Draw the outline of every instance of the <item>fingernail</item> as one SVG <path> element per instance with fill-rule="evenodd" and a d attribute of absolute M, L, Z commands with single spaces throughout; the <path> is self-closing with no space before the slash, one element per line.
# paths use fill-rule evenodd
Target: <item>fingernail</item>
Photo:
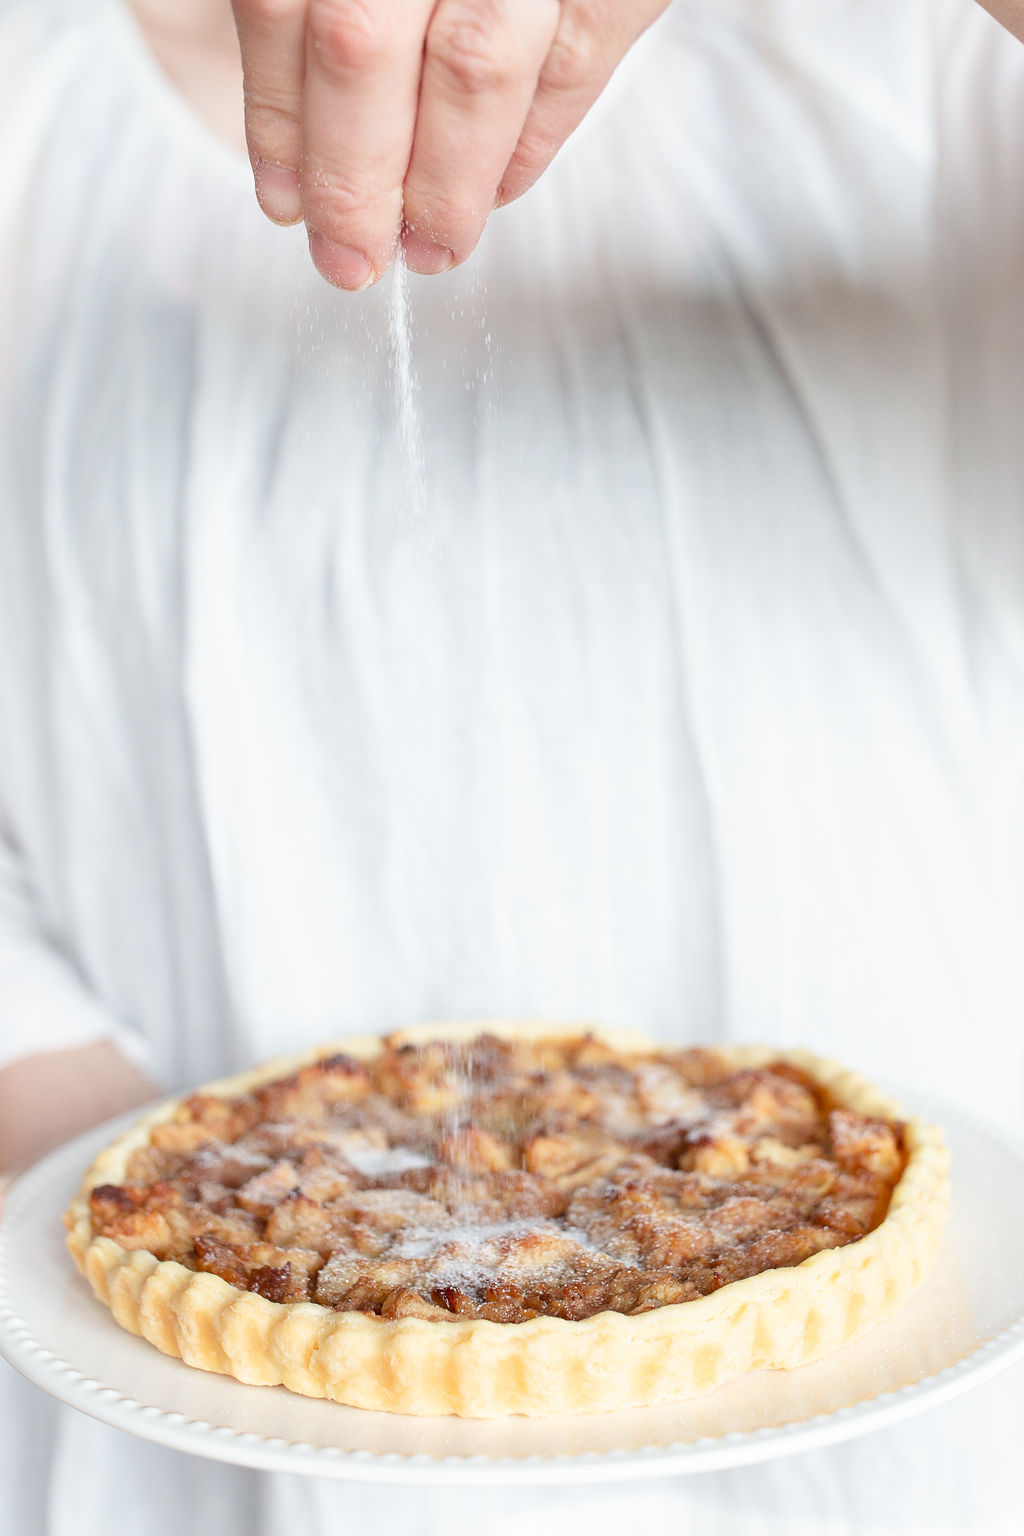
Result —
<path fill-rule="evenodd" d="M 405 264 L 411 271 L 423 275 L 436 275 L 450 270 L 454 263 L 454 254 L 452 250 L 425 239 L 407 230 L 403 238 L 403 255 Z"/>
<path fill-rule="evenodd" d="M 370 261 L 362 251 L 329 240 L 315 233 L 309 235 L 310 252 L 315 265 L 322 275 L 335 286 L 352 292 L 361 291 L 373 283 L 377 275 Z"/>
<path fill-rule="evenodd" d="M 256 194 L 260 207 L 274 221 L 283 224 L 290 224 L 300 221 L 302 214 L 302 209 L 299 178 L 296 172 L 284 166 L 264 160 L 254 160 L 253 166 Z"/>

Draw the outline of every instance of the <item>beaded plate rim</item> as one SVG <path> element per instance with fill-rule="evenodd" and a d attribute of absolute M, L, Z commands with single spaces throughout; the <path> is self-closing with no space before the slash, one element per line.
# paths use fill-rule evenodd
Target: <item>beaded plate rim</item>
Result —
<path fill-rule="evenodd" d="M 217 1425 L 152 1403 L 141 1402 L 113 1384 L 89 1376 L 51 1350 L 11 1305 L 9 1294 L 12 1240 L 40 1206 L 40 1193 L 58 1184 L 63 1192 L 73 1186 L 89 1156 L 138 1119 L 138 1110 L 95 1129 L 57 1150 L 19 1178 L 8 1191 L 0 1228 L 0 1354 L 22 1375 L 57 1399 L 103 1422 L 168 1447 L 240 1465 L 358 1481 L 423 1484 L 552 1484 L 582 1481 L 610 1481 L 704 1471 L 749 1464 L 828 1445 L 889 1425 L 949 1400 L 1004 1371 L 1024 1357 L 1024 1293 L 1014 1320 L 960 1359 L 903 1386 L 813 1416 L 774 1425 L 658 1445 L 545 1456 L 430 1455 L 422 1452 L 347 1450 Z M 944 1126 L 955 1127 L 1018 1162 L 1024 1175 L 1024 1143 L 969 1112 L 917 1094 L 905 1094 L 920 1111 Z M 55 1218 L 66 1197 L 60 1191 L 49 1201 Z M 95 1304 L 83 1287 L 83 1303 Z"/>

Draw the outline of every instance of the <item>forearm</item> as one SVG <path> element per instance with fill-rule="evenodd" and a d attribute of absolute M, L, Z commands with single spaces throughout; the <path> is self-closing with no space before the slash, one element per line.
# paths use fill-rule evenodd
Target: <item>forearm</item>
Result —
<path fill-rule="evenodd" d="M 84 1046 L 25 1056 L 0 1070 L 0 1177 L 26 1167 L 57 1145 L 110 1118 L 155 1098 L 158 1088 L 109 1041 L 100 1041 Z"/>
<path fill-rule="evenodd" d="M 980 4 L 1014 35 L 1024 41 L 1024 0 L 979 0 Z"/>
<path fill-rule="evenodd" d="M 62 944 L 41 912 L 31 867 L 0 796 L 0 1173 L 23 1167 L 54 1146 L 102 1120 L 154 1096 L 157 1090 L 134 1062 L 143 1037 L 126 1027 L 99 992 L 89 986 L 75 961 L 72 946 Z"/>

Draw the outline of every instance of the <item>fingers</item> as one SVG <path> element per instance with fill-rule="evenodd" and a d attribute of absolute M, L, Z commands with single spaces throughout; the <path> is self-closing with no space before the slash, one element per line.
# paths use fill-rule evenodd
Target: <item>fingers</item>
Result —
<path fill-rule="evenodd" d="M 307 222 L 312 256 L 321 273 L 339 287 L 355 291 L 371 284 L 387 270 L 401 234 L 407 264 L 416 272 L 438 273 L 462 261 L 472 251 L 494 204 L 513 200 L 534 182 L 597 98 L 620 58 L 670 0 L 232 0 L 240 39 L 245 85 L 246 131 L 260 205 L 279 223 Z"/>
<path fill-rule="evenodd" d="M 434 0 L 311 0 L 308 19 L 303 120 L 304 151 L 301 169 L 303 207 L 313 258 L 322 274 L 337 285 L 354 291 L 368 285 L 386 270 L 394 254 L 402 219 L 402 190 L 415 128 L 424 37 Z"/>
<path fill-rule="evenodd" d="M 273 221 L 287 225 L 303 218 L 299 179 L 302 149 L 302 98 L 304 67 L 306 0 L 232 0 L 241 49 L 244 83 L 246 137 L 260 206 Z"/>
<path fill-rule="evenodd" d="M 494 203 L 501 176 L 518 141 L 533 99 L 542 67 L 556 33 L 560 12 L 559 0 L 440 0 L 431 20 L 425 46 L 415 136 L 404 189 L 404 259 L 413 271 L 436 274 L 463 260 L 475 246 Z"/>
<path fill-rule="evenodd" d="M 668 6 L 671 0 L 643 0 L 627 5 L 620 0 L 563 0 L 559 27 L 542 70 L 533 102 L 518 143 L 501 178 L 497 201 L 502 206 L 522 195 L 540 176 L 601 93 L 619 62 L 637 39 Z"/>
<path fill-rule="evenodd" d="M 247 137 L 260 207 L 278 223 L 307 222 L 313 259 L 325 277 L 343 288 L 361 289 L 386 270 L 395 249 L 401 223 L 402 189 L 413 139 L 424 37 L 435 0 L 233 0 L 243 62 Z"/>

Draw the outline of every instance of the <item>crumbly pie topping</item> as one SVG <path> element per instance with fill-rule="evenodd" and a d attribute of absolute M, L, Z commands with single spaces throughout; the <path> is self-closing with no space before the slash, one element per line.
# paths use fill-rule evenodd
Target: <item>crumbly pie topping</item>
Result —
<path fill-rule="evenodd" d="M 880 1224 L 907 1160 L 901 1124 L 838 1106 L 811 1076 L 786 1061 L 736 1072 L 712 1051 L 622 1052 L 591 1036 L 535 1040 L 481 1036 L 470 1042 L 388 1043 L 368 1061 L 336 1054 L 232 1099 L 194 1094 L 130 1156 L 125 1184 L 99 1184 L 89 1196 L 93 1232 L 279 1302 L 314 1301 L 335 1311 L 447 1321 L 472 1317 L 513 1324 L 543 1315 L 581 1320 L 606 1311 L 633 1314 L 706 1295 L 729 1283 L 855 1241 Z"/>

